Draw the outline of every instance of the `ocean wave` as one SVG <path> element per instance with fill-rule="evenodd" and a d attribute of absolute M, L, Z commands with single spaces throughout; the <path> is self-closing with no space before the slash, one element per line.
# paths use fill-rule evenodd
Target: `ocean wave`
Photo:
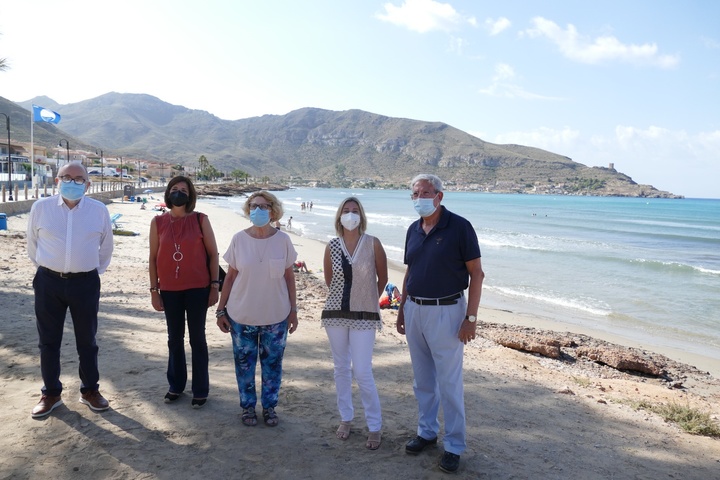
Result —
<path fill-rule="evenodd" d="M 711 275 L 720 275 L 720 270 L 714 269 L 672 261 L 664 261 L 645 259 L 639 259 L 637 258 L 630 260 L 630 263 L 637 264 L 650 268 L 660 270 L 665 270 L 670 269 L 679 272 L 684 272 L 689 273 L 698 272 Z"/>
<path fill-rule="evenodd" d="M 606 317 L 612 315 L 612 310 L 605 303 L 594 299 L 590 300 L 575 299 L 555 295 L 548 292 L 537 292 L 526 291 L 510 288 L 487 285 L 482 288 L 501 294 L 508 297 L 523 299 L 570 310 L 580 311 L 589 314 Z"/>

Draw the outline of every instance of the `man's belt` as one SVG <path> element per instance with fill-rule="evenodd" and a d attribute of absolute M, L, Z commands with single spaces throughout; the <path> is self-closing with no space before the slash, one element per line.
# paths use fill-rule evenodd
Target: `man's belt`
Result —
<path fill-rule="evenodd" d="M 408 296 L 409 299 L 417 304 L 425 306 L 430 305 L 438 306 L 443 305 L 452 305 L 457 304 L 457 300 L 462 296 L 462 293 L 457 293 L 457 294 L 446 297 L 434 299 L 418 298 Z"/>
<path fill-rule="evenodd" d="M 96 271 L 96 270 L 85 272 L 73 272 L 67 273 L 57 272 L 53 270 L 49 269 L 45 267 L 39 267 L 42 271 L 56 277 L 66 279 L 72 278 L 83 277 L 88 275 Z"/>

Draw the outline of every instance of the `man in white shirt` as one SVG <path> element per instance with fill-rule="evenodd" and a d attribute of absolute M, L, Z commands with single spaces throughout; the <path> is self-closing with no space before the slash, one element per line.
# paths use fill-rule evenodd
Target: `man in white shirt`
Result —
<path fill-rule="evenodd" d="M 41 401 L 32 409 L 32 418 L 44 417 L 62 404 L 60 374 L 60 351 L 66 314 L 68 308 L 72 318 L 79 361 L 79 374 L 81 381 L 81 401 L 97 412 L 109 409 L 108 401 L 99 393 L 98 350 L 95 338 L 97 329 L 100 291 L 100 274 L 104 273 L 110 262 L 113 249 L 113 234 L 108 210 L 104 204 L 84 195 L 90 184 L 87 171 L 81 163 L 69 163 L 60 168 L 55 182 L 59 187 L 59 195 L 39 199 L 32 205 L 27 228 L 27 248 L 29 257 L 38 268 L 33 283 L 43 385 Z"/>

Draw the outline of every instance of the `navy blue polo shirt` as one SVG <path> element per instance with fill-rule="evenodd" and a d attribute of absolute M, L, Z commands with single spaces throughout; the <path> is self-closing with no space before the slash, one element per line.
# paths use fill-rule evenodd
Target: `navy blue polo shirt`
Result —
<path fill-rule="evenodd" d="M 441 215 L 438 223 L 427 236 L 421 226 L 422 219 L 418 219 L 408 229 L 406 236 L 404 262 L 408 267 L 406 286 L 407 294 L 414 297 L 441 298 L 464 291 L 469 286 L 469 275 L 465 262 L 481 257 L 477 236 L 471 223 L 464 218 L 449 211 L 441 205 Z"/>

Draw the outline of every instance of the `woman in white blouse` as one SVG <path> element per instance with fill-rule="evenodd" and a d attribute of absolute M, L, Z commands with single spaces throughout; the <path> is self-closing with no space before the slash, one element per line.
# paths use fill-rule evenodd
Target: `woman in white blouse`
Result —
<path fill-rule="evenodd" d="M 218 306 L 217 324 L 222 332 L 232 334 L 236 375 L 243 412 L 242 421 L 246 426 L 257 425 L 255 376 L 257 360 L 260 359 L 262 375 L 261 399 L 264 424 L 275 427 L 278 423 L 276 409 L 282 374 L 282 363 L 288 332 L 292 334 L 298 327 L 295 279 L 293 268 L 297 255 L 289 235 L 275 228 L 272 223 L 282 217 L 283 209 L 279 200 L 269 192 L 259 191 L 250 195 L 244 205 L 244 210 L 252 222 L 252 226 L 235 234 L 224 257 L 229 267 Z"/>
<path fill-rule="evenodd" d="M 326 329 L 333 357 L 337 400 L 341 421 L 335 436 L 343 440 L 349 438 L 354 414 L 352 399 L 352 376 L 357 380 L 369 432 L 366 447 L 372 451 L 380 447 L 382 420 L 380 403 L 372 371 L 372 355 L 376 332 L 382 328 L 378 300 L 388 279 L 386 254 L 380 241 L 376 238 L 366 234 L 367 220 L 361 202 L 353 196 L 342 201 L 335 215 L 335 228 L 338 236 L 330 241 L 326 248 L 324 258 L 324 275 L 329 292 L 322 315 L 321 325 Z"/>

